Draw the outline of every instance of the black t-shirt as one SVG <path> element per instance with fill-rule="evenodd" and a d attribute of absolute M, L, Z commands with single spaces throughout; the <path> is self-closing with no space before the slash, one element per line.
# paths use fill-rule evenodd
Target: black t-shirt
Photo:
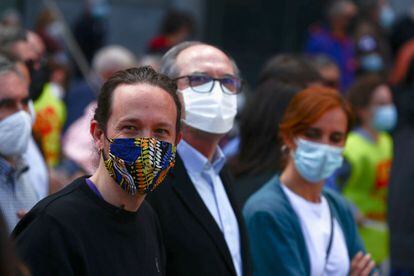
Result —
<path fill-rule="evenodd" d="M 19 255 L 34 275 L 123 275 L 165 275 L 165 263 L 164 250 L 159 223 L 156 215 L 148 203 L 144 201 L 137 212 L 129 212 L 109 204 L 92 191 L 83 177 L 76 180 L 61 191 L 42 200 L 23 218 L 13 231 Z"/>

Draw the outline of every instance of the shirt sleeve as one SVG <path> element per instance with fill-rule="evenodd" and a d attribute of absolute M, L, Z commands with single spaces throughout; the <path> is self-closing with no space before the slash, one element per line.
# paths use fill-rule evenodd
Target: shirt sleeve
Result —
<path fill-rule="evenodd" d="M 68 231 L 63 228 L 55 219 L 47 215 L 41 215 L 30 223 L 25 225 L 25 229 L 20 229 L 15 239 L 17 250 L 22 261 L 27 265 L 34 276 L 39 275 L 87 275 L 80 253 L 76 252 L 75 237 L 70 235 Z"/>
<path fill-rule="evenodd" d="M 300 253 L 302 249 L 298 246 L 294 229 L 290 229 L 286 224 L 289 223 L 276 220 L 269 212 L 257 212 L 246 220 L 249 235 L 251 251 L 253 259 L 253 263 L 254 275 L 306 275 L 306 268 Z"/>

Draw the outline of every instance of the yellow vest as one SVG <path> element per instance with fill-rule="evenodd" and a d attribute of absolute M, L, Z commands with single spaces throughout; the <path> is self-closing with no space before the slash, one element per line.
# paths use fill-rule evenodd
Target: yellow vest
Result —
<path fill-rule="evenodd" d="M 348 136 L 344 152 L 344 156 L 351 166 L 351 174 L 343 190 L 344 196 L 356 206 L 363 216 L 369 220 L 367 223 L 359 227 L 359 231 L 366 246 L 367 251 L 371 253 L 376 262 L 380 263 L 386 259 L 388 255 L 388 233 L 387 226 L 385 222 L 386 212 L 386 198 L 387 194 L 389 177 L 393 153 L 393 147 L 392 138 L 385 132 L 380 133 L 376 142 L 369 140 L 356 132 L 351 132 Z"/>
<path fill-rule="evenodd" d="M 56 166 L 59 163 L 61 155 L 61 131 L 66 119 L 66 108 L 64 102 L 53 94 L 52 88 L 50 84 L 46 84 L 40 97 L 34 102 L 34 106 L 36 113 L 36 120 L 33 128 L 34 136 L 39 143 L 47 164 L 50 167 Z"/>

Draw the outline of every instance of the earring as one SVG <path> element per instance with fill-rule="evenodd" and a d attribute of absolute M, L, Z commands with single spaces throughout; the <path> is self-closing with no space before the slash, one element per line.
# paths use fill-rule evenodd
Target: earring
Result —
<path fill-rule="evenodd" d="M 282 145 L 281 150 L 282 154 L 287 155 L 289 152 L 289 147 L 288 149 L 287 145 Z"/>

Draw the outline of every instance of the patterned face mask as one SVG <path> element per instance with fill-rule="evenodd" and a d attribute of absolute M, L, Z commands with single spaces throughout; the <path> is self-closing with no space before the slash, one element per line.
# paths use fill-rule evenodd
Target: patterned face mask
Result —
<path fill-rule="evenodd" d="M 176 147 L 168 142 L 161 141 L 155 138 L 117 138 L 115 139 L 107 139 L 110 143 L 109 152 L 109 158 L 105 158 L 102 150 L 102 153 L 105 166 L 110 175 L 121 188 L 131 195 L 140 194 L 146 194 L 154 190 L 164 179 L 175 163 Z"/>

